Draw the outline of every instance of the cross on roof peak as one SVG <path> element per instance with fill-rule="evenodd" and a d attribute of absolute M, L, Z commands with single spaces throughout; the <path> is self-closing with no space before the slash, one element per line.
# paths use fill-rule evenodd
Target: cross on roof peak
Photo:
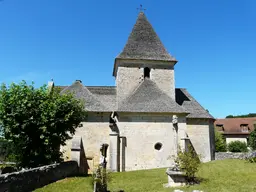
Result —
<path fill-rule="evenodd" d="M 143 12 L 147 9 L 143 8 L 143 7 L 140 3 L 140 7 L 136 9 L 139 10 L 141 12 Z"/>

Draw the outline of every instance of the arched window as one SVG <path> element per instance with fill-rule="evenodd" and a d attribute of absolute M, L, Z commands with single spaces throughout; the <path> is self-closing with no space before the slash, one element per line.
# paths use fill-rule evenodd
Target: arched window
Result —
<path fill-rule="evenodd" d="M 146 67 L 144 69 L 144 78 L 150 78 L 150 68 Z"/>

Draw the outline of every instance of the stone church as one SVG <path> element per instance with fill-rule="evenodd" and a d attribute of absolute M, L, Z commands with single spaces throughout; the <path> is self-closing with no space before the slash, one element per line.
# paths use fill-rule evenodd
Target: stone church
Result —
<path fill-rule="evenodd" d="M 76 97 L 81 98 L 85 100 L 85 109 L 89 112 L 86 120 L 78 127 L 74 138 L 81 138 L 84 152 L 84 160 L 90 170 L 98 164 L 100 155 L 100 145 L 104 143 L 108 144 L 107 156 L 108 168 L 114 171 L 126 171 L 167 167 L 173 163 L 173 156 L 176 156 L 178 145 L 182 149 L 186 149 L 187 143 L 191 143 L 196 152 L 201 155 L 203 163 L 213 159 L 214 119 L 191 95 L 185 88 L 176 88 L 175 84 L 174 67 L 177 61 L 174 57 L 169 54 L 143 12 L 142 11 L 139 15 L 126 44 L 121 53 L 114 59 L 113 74 L 115 78 L 116 86 L 86 86 L 79 80 L 74 81 L 70 86 L 59 86 L 62 94 L 69 91 L 74 93 Z M 67 158 L 70 158 L 72 141 L 68 141 L 64 148 Z"/>

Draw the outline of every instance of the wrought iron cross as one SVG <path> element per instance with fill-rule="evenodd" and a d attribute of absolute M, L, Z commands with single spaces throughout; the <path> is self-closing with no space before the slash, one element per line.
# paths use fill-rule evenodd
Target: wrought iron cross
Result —
<path fill-rule="evenodd" d="M 136 9 L 139 10 L 141 11 L 139 12 L 142 12 L 146 10 L 145 7 L 144 9 L 140 3 L 140 7 Z"/>

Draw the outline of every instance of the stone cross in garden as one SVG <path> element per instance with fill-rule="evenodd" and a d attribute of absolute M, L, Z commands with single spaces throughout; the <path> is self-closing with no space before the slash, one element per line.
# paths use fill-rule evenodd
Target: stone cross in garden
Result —
<path fill-rule="evenodd" d="M 94 183 L 94 192 L 106 192 L 107 190 L 107 177 L 106 173 L 107 161 L 106 162 L 107 152 L 108 144 L 102 144 L 100 148 L 100 159 L 99 166 L 96 171 L 96 181 Z"/>

